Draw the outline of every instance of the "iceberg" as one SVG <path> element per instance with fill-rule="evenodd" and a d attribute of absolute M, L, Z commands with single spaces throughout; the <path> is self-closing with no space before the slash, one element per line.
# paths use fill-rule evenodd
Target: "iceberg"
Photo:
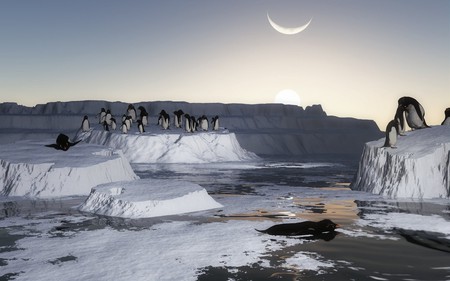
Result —
<path fill-rule="evenodd" d="M 128 180 L 134 180 L 139 178 L 134 172 L 129 163 L 121 151 L 97 145 L 82 143 L 78 144 L 67 151 L 58 150 L 44 146 L 54 142 L 54 140 L 40 141 L 28 140 L 10 144 L 0 145 L 0 194 L 4 196 L 54 197 L 88 195 L 93 187 L 105 183 Z"/>
<path fill-rule="evenodd" d="M 215 132 L 208 132 L 186 133 L 181 130 L 174 130 L 170 132 L 159 130 L 160 133 L 135 133 L 123 134 L 117 131 L 106 131 L 94 129 L 86 133 L 79 133 L 75 139 L 83 139 L 85 142 L 102 145 L 116 149 L 120 149 L 131 163 L 201 163 L 220 162 L 247 161 L 260 159 L 257 155 L 242 148 L 239 144 L 234 133 L 230 133 L 227 131 Z"/>
<path fill-rule="evenodd" d="M 393 198 L 398 198 L 403 197 L 424 199 L 427 198 L 450 198 L 450 126 L 437 126 L 429 128 L 407 132 L 405 136 L 401 136 L 396 144 L 397 148 L 383 148 L 384 138 L 376 141 L 369 142 L 365 145 L 356 176 L 351 186 L 355 190 L 365 191 Z"/>
<path fill-rule="evenodd" d="M 89 196 L 86 200 L 79 208 L 80 211 L 115 217 L 132 218 L 134 219 L 172 215 L 218 208 L 224 207 L 212 198 L 202 186 L 193 183 L 170 180 L 143 179 L 134 181 L 126 181 L 104 184 L 93 188 Z"/>

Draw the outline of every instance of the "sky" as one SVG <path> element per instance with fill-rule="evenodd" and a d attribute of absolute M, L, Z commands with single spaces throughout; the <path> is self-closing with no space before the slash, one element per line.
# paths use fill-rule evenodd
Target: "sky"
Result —
<path fill-rule="evenodd" d="M 394 115 L 398 98 L 405 96 L 415 97 L 425 108 L 427 124 L 434 125 L 442 123 L 445 108 L 450 107 L 450 0 L 379 0 L 375 1 L 357 0 L 245 0 L 218 1 L 214 0 L 127 0 L 0 0 L 0 102 L 15 102 L 29 106 L 54 101 L 99 100 L 131 102 L 169 100 L 208 103 L 272 103 L 279 92 L 289 88 L 299 95 L 302 107 L 320 103 L 328 115 L 375 120 L 382 131 Z M 306 30 L 294 35 L 281 34 L 271 27 L 267 18 L 268 12 L 273 21 L 282 26 L 291 27 L 302 26 L 312 19 Z"/>

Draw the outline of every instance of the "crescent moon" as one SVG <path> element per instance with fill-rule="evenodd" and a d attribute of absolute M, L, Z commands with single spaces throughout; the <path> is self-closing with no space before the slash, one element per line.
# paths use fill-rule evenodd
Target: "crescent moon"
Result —
<path fill-rule="evenodd" d="M 270 24 L 275 30 L 283 34 L 289 35 L 293 35 L 301 32 L 306 29 L 311 22 L 312 20 L 312 18 L 304 25 L 297 27 L 285 27 L 281 26 L 276 23 L 270 18 L 269 13 L 267 13 L 267 17 Z"/>

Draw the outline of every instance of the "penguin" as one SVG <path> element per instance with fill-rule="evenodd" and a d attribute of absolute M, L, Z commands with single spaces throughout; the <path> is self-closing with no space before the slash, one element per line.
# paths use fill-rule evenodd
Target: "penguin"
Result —
<path fill-rule="evenodd" d="M 441 124 L 441 125 L 445 125 L 450 126 L 450 108 L 446 108 L 445 113 L 444 111 L 445 116 L 444 120 Z"/>
<path fill-rule="evenodd" d="M 161 120 L 161 125 L 164 130 L 167 130 L 169 128 L 170 124 L 170 118 L 169 114 L 168 114 L 164 111 L 163 111 L 160 116 Z"/>
<path fill-rule="evenodd" d="M 141 120 L 137 120 L 137 125 L 138 129 L 141 134 L 145 132 L 144 126 Z"/>
<path fill-rule="evenodd" d="M 129 104 L 127 111 L 127 116 L 130 116 L 132 122 L 136 120 L 137 118 L 136 119 L 137 114 L 136 116 L 136 111 L 133 105 L 131 104 Z"/>
<path fill-rule="evenodd" d="M 111 121 L 112 115 L 110 110 L 108 109 L 106 112 L 105 118 L 105 122 L 106 122 L 108 126 L 111 125 Z"/>
<path fill-rule="evenodd" d="M 88 132 L 90 129 L 90 124 L 88 118 L 88 117 L 89 116 L 85 115 L 82 122 L 81 128 L 82 132 Z"/>
<path fill-rule="evenodd" d="M 174 119 L 174 123 L 176 128 L 181 128 L 182 126 L 182 118 L 184 114 L 184 112 L 180 109 L 176 111 L 174 111 L 175 118 Z"/>
<path fill-rule="evenodd" d="M 395 146 L 397 141 L 397 136 L 399 133 L 399 126 L 398 121 L 394 119 L 389 122 L 386 128 L 385 134 L 386 136 L 385 142 L 383 146 L 383 147 L 387 147 L 396 148 Z"/>
<path fill-rule="evenodd" d="M 207 117 L 204 115 L 203 115 L 198 119 L 198 123 L 201 129 L 201 130 L 206 131 L 208 131 L 208 125 L 209 125 Z"/>
<path fill-rule="evenodd" d="M 110 119 L 111 123 L 111 128 L 112 130 L 116 130 L 117 126 L 115 118 L 112 118 Z"/>
<path fill-rule="evenodd" d="M 124 122 L 126 120 L 127 116 L 128 115 L 124 114 L 122 116 L 122 122 Z"/>
<path fill-rule="evenodd" d="M 197 131 L 198 122 L 197 124 L 196 119 L 193 115 L 192 117 L 191 115 L 190 120 L 191 118 L 190 122 L 191 132 L 193 132 Z"/>
<path fill-rule="evenodd" d="M 99 124 L 103 124 L 103 123 L 105 120 L 106 115 L 106 111 L 105 108 L 101 108 L 101 112 L 99 114 Z"/>
<path fill-rule="evenodd" d="M 219 117 L 216 115 L 217 116 L 213 117 L 211 122 L 212 126 L 212 130 L 214 131 L 218 131 L 219 129 Z"/>
<path fill-rule="evenodd" d="M 186 132 L 192 132 L 191 127 L 190 119 L 190 115 L 189 114 L 185 114 L 184 116 L 186 121 L 185 122 L 185 128 Z"/>
<path fill-rule="evenodd" d="M 424 109 L 420 103 L 415 99 L 414 98 L 405 96 L 405 97 L 400 98 L 398 101 L 398 105 L 402 107 L 403 107 L 405 114 L 405 118 L 407 122 L 409 127 L 414 130 L 414 129 L 418 129 L 425 128 L 429 127 L 426 123 L 424 116 L 425 116 L 425 112 Z"/>
<path fill-rule="evenodd" d="M 257 230 L 257 231 L 271 235 L 295 236 L 306 235 L 319 235 L 325 232 L 334 232 L 336 228 L 341 227 L 335 223 L 328 219 L 325 219 L 318 222 L 308 221 L 297 223 L 290 223 L 275 225 L 265 230 Z"/>
<path fill-rule="evenodd" d="M 131 116 L 127 116 L 124 122 L 122 123 L 126 123 L 125 124 L 127 128 L 127 131 L 129 131 L 131 127 L 132 122 L 132 118 Z"/>
<path fill-rule="evenodd" d="M 70 147 L 74 146 L 80 142 L 82 140 L 79 140 L 73 143 L 71 142 L 70 141 L 68 136 L 64 134 L 59 134 L 56 140 L 56 142 L 55 144 L 45 145 L 47 147 L 51 147 L 56 149 L 59 150 L 67 151 Z"/>
<path fill-rule="evenodd" d="M 142 123 L 143 126 L 147 126 L 148 124 L 148 114 L 146 110 L 143 106 L 139 106 L 138 108 L 140 111 L 140 119 Z"/>
<path fill-rule="evenodd" d="M 396 120 L 399 126 L 398 125 L 399 130 L 398 133 L 403 136 L 405 131 L 405 124 L 404 113 L 404 109 L 403 107 L 399 105 L 397 108 L 396 113 L 394 117 L 394 120 Z"/>
<path fill-rule="evenodd" d="M 106 120 L 103 122 L 103 127 L 105 131 L 109 131 L 109 126 Z"/>
<path fill-rule="evenodd" d="M 123 134 L 127 134 L 128 132 L 128 127 L 125 121 L 123 123 L 122 121 L 121 130 Z"/>

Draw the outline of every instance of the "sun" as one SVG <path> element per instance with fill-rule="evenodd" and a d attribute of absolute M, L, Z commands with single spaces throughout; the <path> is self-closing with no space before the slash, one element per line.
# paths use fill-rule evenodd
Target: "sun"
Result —
<path fill-rule="evenodd" d="M 275 96 L 274 101 L 276 103 L 284 104 L 289 105 L 293 105 L 300 106 L 300 103 L 301 101 L 299 96 L 294 90 L 290 89 L 286 89 L 282 90 Z"/>

